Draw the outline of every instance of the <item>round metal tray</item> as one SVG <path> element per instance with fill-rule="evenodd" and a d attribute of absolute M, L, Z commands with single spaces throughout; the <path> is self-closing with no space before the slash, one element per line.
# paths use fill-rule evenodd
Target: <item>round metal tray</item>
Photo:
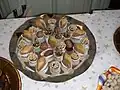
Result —
<path fill-rule="evenodd" d="M 17 43 L 17 41 L 19 37 L 22 33 L 24 30 L 25 29 L 34 24 L 33 23 L 33 22 L 36 18 L 35 18 L 28 20 L 17 29 L 14 33 L 10 41 L 9 48 L 9 50 L 10 56 L 12 60 L 18 69 L 24 73 L 26 75 L 32 79 L 39 81 L 43 81 L 56 82 L 62 82 L 70 79 L 81 74 L 87 70 L 92 63 L 96 52 L 96 44 L 95 39 L 93 35 L 87 26 L 83 23 L 82 22 L 72 18 L 68 16 L 66 16 L 68 20 L 70 23 L 82 25 L 87 34 L 88 37 L 90 41 L 89 48 L 89 58 L 76 70 L 75 71 L 72 75 L 65 75 L 53 77 L 48 77 L 48 78 L 44 80 L 40 80 L 42 79 L 34 72 L 34 73 L 30 71 L 23 68 L 20 62 L 17 57 L 16 52 L 15 54 Z M 60 17 L 64 15 L 55 15 L 56 17 Z M 36 17 L 38 18 L 40 17 Z"/>

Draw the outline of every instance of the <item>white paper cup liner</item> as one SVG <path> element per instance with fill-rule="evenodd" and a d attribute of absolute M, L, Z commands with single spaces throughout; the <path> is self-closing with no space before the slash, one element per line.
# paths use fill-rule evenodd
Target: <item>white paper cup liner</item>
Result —
<path fill-rule="evenodd" d="M 37 63 L 37 61 L 29 61 L 29 65 L 32 67 L 35 67 Z"/>
<path fill-rule="evenodd" d="M 45 42 L 45 37 L 44 36 L 40 38 L 38 38 L 38 40 L 40 43 Z"/>

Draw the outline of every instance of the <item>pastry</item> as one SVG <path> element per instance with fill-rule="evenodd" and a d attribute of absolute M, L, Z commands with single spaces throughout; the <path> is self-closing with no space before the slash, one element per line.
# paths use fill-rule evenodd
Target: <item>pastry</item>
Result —
<path fill-rule="evenodd" d="M 67 74 L 71 74 L 75 71 L 72 69 L 72 61 L 71 57 L 68 53 L 64 53 L 62 62 L 61 63 L 62 67 L 61 68 L 65 75 L 66 74 L 69 75 Z"/>
<path fill-rule="evenodd" d="M 62 34 L 59 33 L 55 35 L 55 38 L 58 39 L 62 39 Z"/>
<path fill-rule="evenodd" d="M 45 57 L 49 56 L 53 54 L 53 50 L 47 50 L 44 54 Z"/>
<path fill-rule="evenodd" d="M 66 50 L 68 51 L 72 51 L 73 49 L 73 42 L 69 39 L 68 39 L 64 41 L 66 45 Z"/>
<path fill-rule="evenodd" d="M 28 53 L 32 51 L 33 50 L 33 46 L 31 45 L 23 47 L 21 51 L 20 52 L 22 56 L 22 57 L 26 57 Z"/>
<path fill-rule="evenodd" d="M 48 24 L 48 20 L 51 18 L 46 14 L 44 14 L 39 17 L 42 18 L 46 24 Z"/>
<path fill-rule="evenodd" d="M 62 61 L 63 59 L 63 52 L 61 48 L 57 47 L 56 46 L 55 53 L 55 57 L 57 61 Z"/>
<path fill-rule="evenodd" d="M 56 27 L 54 31 L 55 38 L 58 39 L 62 39 L 62 36 L 63 38 L 61 31 L 60 33 L 60 28 L 58 27 Z"/>
<path fill-rule="evenodd" d="M 32 40 L 32 33 L 30 31 L 26 30 L 24 30 L 23 35 L 23 37 L 27 38 L 28 40 Z"/>
<path fill-rule="evenodd" d="M 57 19 L 51 18 L 48 20 L 48 24 L 54 24 L 55 25 L 57 21 L 55 20 Z"/>
<path fill-rule="evenodd" d="M 56 19 L 50 18 L 48 21 L 48 28 L 49 28 L 53 31 L 54 31 L 56 24 Z"/>
<path fill-rule="evenodd" d="M 63 52 L 61 51 L 63 50 L 58 47 L 56 47 L 55 52 L 56 56 L 62 56 Z"/>
<path fill-rule="evenodd" d="M 40 50 L 41 52 L 40 48 L 40 44 L 37 38 L 36 38 L 33 43 L 34 51 L 35 53 L 39 54 Z"/>
<path fill-rule="evenodd" d="M 37 32 L 39 28 L 37 28 L 33 26 L 30 26 L 32 27 L 28 27 L 30 28 L 28 29 L 30 33 L 36 33 Z"/>
<path fill-rule="evenodd" d="M 17 45 L 18 48 L 21 49 L 25 46 L 28 45 L 32 45 L 32 42 L 30 41 L 26 41 L 24 38 L 23 40 L 23 36 L 21 36 L 22 39 L 18 38 L 21 40 L 18 40 Z"/>
<path fill-rule="evenodd" d="M 62 35 L 66 38 L 70 38 L 71 35 L 69 31 L 66 32 Z"/>
<path fill-rule="evenodd" d="M 86 50 L 85 56 L 86 55 L 88 55 L 89 47 L 89 41 L 88 37 L 84 37 L 86 38 L 83 38 L 81 43 L 83 44 Z"/>
<path fill-rule="evenodd" d="M 66 47 L 68 48 L 72 48 L 73 47 L 73 43 L 70 39 L 66 39 L 68 40 L 65 40 Z"/>
<path fill-rule="evenodd" d="M 31 52 L 33 53 L 30 53 L 28 57 L 29 61 L 29 65 L 33 67 L 36 66 L 38 57 L 35 53 Z"/>
<path fill-rule="evenodd" d="M 47 64 L 47 63 L 44 56 L 41 56 L 38 60 L 37 62 L 36 69 L 38 73 L 41 71 L 45 73 L 45 71 L 46 73 L 48 69 Z"/>
<path fill-rule="evenodd" d="M 75 52 L 74 51 L 71 55 L 71 57 L 74 61 L 75 60 L 79 59 L 79 55 Z"/>
<path fill-rule="evenodd" d="M 72 37 L 71 40 L 75 43 L 80 43 L 81 39 L 85 37 L 86 36 L 86 32 L 84 30 L 77 27 L 77 29 L 72 33 Z"/>
<path fill-rule="evenodd" d="M 77 28 L 78 27 L 74 24 L 72 24 L 68 26 L 68 30 L 71 31 L 75 31 Z"/>
<path fill-rule="evenodd" d="M 87 45 L 89 45 L 89 41 L 88 37 L 84 37 L 86 38 L 83 38 L 81 43 Z"/>
<path fill-rule="evenodd" d="M 75 66 L 79 64 L 80 60 L 79 59 L 79 55 L 75 52 L 74 51 L 71 55 L 72 63 L 73 66 Z"/>
<path fill-rule="evenodd" d="M 20 59 L 26 62 L 28 62 L 28 56 L 33 50 L 33 46 L 31 45 L 27 45 L 23 47 L 18 53 L 18 57 L 22 58 Z"/>
<path fill-rule="evenodd" d="M 31 26 L 30 28 L 29 26 L 29 31 L 32 33 L 38 33 L 36 32 L 41 31 L 43 30 L 37 27 Z"/>
<path fill-rule="evenodd" d="M 36 35 L 39 39 L 40 38 L 44 36 L 43 32 L 42 31 L 38 31 Z"/>
<path fill-rule="evenodd" d="M 66 26 L 68 22 L 67 18 L 66 17 L 62 17 L 59 22 L 59 27 L 62 28 L 66 27 Z"/>
<path fill-rule="evenodd" d="M 50 48 L 46 49 L 45 51 L 41 52 L 41 56 L 45 56 L 46 61 L 49 62 L 53 60 L 54 53 L 52 49 Z"/>
<path fill-rule="evenodd" d="M 85 34 L 85 32 L 86 31 L 82 30 L 77 29 L 77 30 L 73 32 L 72 36 L 75 37 L 81 36 Z"/>
<path fill-rule="evenodd" d="M 52 63 L 51 61 L 49 65 L 50 69 L 50 73 L 53 75 L 57 75 L 60 74 L 61 70 L 61 64 L 57 61 L 52 61 Z"/>
<path fill-rule="evenodd" d="M 59 21 L 59 26 L 61 30 L 60 29 L 61 33 L 65 33 L 67 31 L 67 27 L 68 21 L 66 17 L 62 17 Z"/>
<path fill-rule="evenodd" d="M 44 20 L 40 19 L 36 19 L 35 22 L 35 26 L 41 28 L 39 29 L 43 29 L 46 28 L 46 24 L 45 24 Z"/>
<path fill-rule="evenodd" d="M 74 49 L 80 53 L 83 54 L 85 54 L 86 51 L 84 45 L 82 44 L 74 44 Z"/>
<path fill-rule="evenodd" d="M 69 68 L 73 67 L 72 66 L 72 62 L 71 57 L 69 54 L 65 53 L 63 57 L 62 63 L 64 67 Z"/>
<path fill-rule="evenodd" d="M 77 27 L 77 29 L 82 30 L 84 30 L 82 25 L 76 25 Z"/>
<path fill-rule="evenodd" d="M 52 31 L 50 30 L 45 30 L 44 32 L 45 36 L 50 37 L 48 36 L 52 34 Z"/>
<path fill-rule="evenodd" d="M 59 27 L 55 27 L 54 33 L 57 34 L 61 33 L 60 32 L 60 28 Z"/>
<path fill-rule="evenodd" d="M 38 31 L 36 35 L 38 38 L 38 40 L 40 43 L 45 42 L 45 38 L 43 32 L 42 31 Z"/>
<path fill-rule="evenodd" d="M 56 38 L 53 36 L 49 36 L 48 42 L 53 49 L 56 45 L 57 43 L 57 42 Z"/>
<path fill-rule="evenodd" d="M 48 44 L 46 42 L 42 42 L 44 43 L 41 43 L 40 48 L 42 51 L 46 50 L 48 48 Z"/>
<path fill-rule="evenodd" d="M 65 52 L 66 45 L 64 41 L 58 41 L 57 46 L 56 44 L 56 48 L 62 51 L 63 52 Z"/>

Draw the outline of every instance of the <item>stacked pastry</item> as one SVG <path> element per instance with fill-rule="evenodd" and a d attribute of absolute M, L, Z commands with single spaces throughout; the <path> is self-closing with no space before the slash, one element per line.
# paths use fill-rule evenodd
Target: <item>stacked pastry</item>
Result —
<path fill-rule="evenodd" d="M 33 23 L 34 26 L 29 27 L 28 29 L 24 30 L 23 34 L 19 37 L 18 41 L 18 45 L 16 49 L 17 55 L 20 61 L 27 63 L 30 67 L 34 67 L 35 68 L 34 70 L 40 75 L 44 76 L 48 74 L 48 76 L 57 76 L 65 74 L 69 74 L 74 72 L 75 67 L 79 66 L 82 61 L 83 63 L 85 59 L 88 54 L 89 46 L 89 40 L 83 26 L 75 24 L 70 23 L 66 17 L 57 18 L 57 19 L 53 17 L 45 17 L 44 19 L 43 15 L 41 18 L 37 18 Z"/>

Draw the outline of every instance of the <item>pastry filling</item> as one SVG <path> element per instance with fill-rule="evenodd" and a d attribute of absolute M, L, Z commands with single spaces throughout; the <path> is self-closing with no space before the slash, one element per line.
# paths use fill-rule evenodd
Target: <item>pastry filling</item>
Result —
<path fill-rule="evenodd" d="M 53 50 L 49 50 L 45 52 L 44 55 L 45 56 L 49 56 L 53 54 Z"/>

